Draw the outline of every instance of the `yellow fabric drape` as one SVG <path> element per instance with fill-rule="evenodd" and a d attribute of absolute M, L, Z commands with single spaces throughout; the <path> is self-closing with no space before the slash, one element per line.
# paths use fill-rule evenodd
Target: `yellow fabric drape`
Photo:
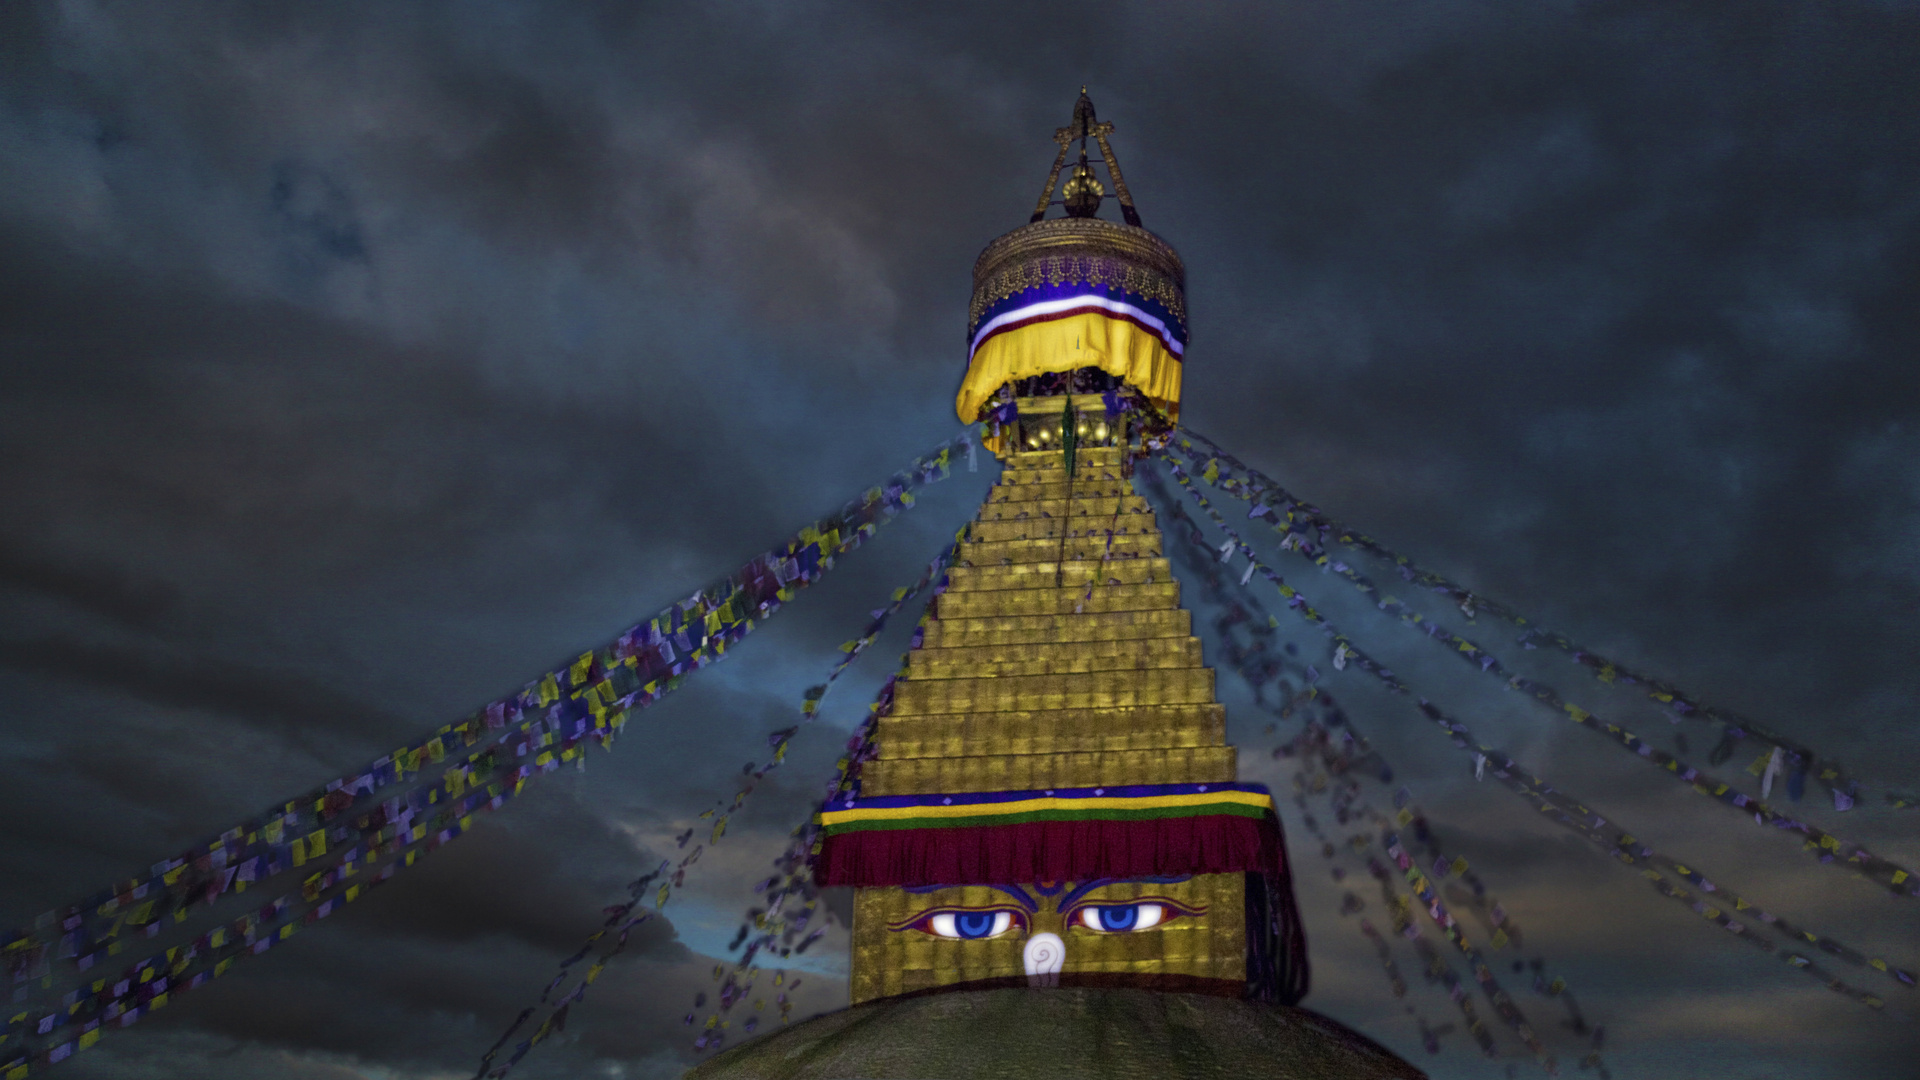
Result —
<path fill-rule="evenodd" d="M 975 353 L 956 400 L 956 410 L 963 424 L 978 420 L 980 409 L 1002 385 L 1014 379 L 1094 367 L 1127 381 L 1173 419 L 1178 419 L 1182 368 L 1159 336 L 1130 322 L 1094 311 L 1031 325 L 992 337 Z"/>

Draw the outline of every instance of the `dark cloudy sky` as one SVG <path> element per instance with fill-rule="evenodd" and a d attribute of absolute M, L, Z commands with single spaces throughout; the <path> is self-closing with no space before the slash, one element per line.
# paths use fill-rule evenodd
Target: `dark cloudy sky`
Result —
<path fill-rule="evenodd" d="M 1193 323 L 1185 418 L 1301 493 L 1427 563 L 1711 700 L 1760 716 L 1856 769 L 1871 802 L 1845 816 L 1806 802 L 1805 816 L 1913 865 L 1920 818 L 1883 807 L 1882 791 L 1920 788 L 1920 363 L 1920 12 L 1906 3 L 783 4 L 10 2 L 0 5 L 0 701 L 0 922 L 15 925 L 446 722 L 729 570 L 951 434 L 972 258 L 1027 215 L 1081 82 L 1090 84 L 1146 221 L 1187 258 Z M 834 648 L 970 514 L 993 471 L 950 480 L 738 651 L 592 758 L 346 913 L 62 1068 L 73 1080 L 460 1077 L 632 876 L 654 864 L 838 654 Z M 1916 1073 L 1916 996 L 1839 966 L 1892 1001 L 1876 1015 L 1715 930 L 1472 775 L 1438 732 L 1343 672 L 1333 686 L 1596 1022 L 1615 1077 L 1910 1077 Z M 1692 795 L 1596 737 L 1419 655 L 1424 643 L 1355 609 L 1347 626 L 1533 768 L 1740 889 L 1852 945 L 1914 963 L 1917 910 Z M 767 860 L 802 814 L 902 641 L 889 639 L 840 688 L 783 773 L 524 1076 L 670 1077 L 692 1060 L 679 1024 Z M 1429 1057 L 1320 866 L 1302 859 L 1319 1007 L 1449 1078 L 1540 1075 L 1509 1036 L 1489 1063 L 1455 1032 Z M 1656 738 L 1713 742 L 1536 655 L 1541 674 Z M 1257 719 L 1223 676 L 1247 780 L 1285 783 Z M 844 933 L 832 935 L 800 994 L 803 1014 L 844 1003 Z M 1520 993 L 1572 1073 L 1580 1050 L 1553 1002 Z M 1422 1018 L 1458 1018 L 1401 951 Z"/>

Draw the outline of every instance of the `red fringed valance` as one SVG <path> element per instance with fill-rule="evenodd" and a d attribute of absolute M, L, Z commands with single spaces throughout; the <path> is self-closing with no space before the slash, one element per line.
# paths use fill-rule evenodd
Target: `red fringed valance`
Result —
<path fill-rule="evenodd" d="M 815 880 L 822 886 L 916 886 L 1044 882 L 1242 872 L 1271 872 L 1285 861 L 1273 819 L 1226 815 L 1148 820 L 1078 820 L 951 828 L 872 829 L 826 836 L 814 865 Z"/>

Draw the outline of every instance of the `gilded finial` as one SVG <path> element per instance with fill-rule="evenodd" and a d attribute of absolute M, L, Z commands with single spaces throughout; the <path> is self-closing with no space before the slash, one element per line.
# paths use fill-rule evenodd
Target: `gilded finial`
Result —
<path fill-rule="evenodd" d="M 1095 178 L 1087 162 L 1086 141 L 1090 138 L 1097 142 L 1126 224 L 1141 228 L 1141 222 L 1107 137 L 1115 129 L 1112 123 L 1098 120 L 1086 84 L 1082 84 L 1070 125 L 1055 130 L 1054 136 L 1059 151 L 1030 221 L 1041 221 L 1051 203 L 1072 142 L 1078 140 L 1081 144 L 1080 160 L 1061 193 L 1068 216 L 1091 217 L 1097 213 L 1099 202 L 1106 190 Z"/>

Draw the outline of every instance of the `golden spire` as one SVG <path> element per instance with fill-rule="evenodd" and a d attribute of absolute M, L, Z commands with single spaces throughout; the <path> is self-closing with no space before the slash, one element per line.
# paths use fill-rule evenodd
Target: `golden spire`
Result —
<path fill-rule="evenodd" d="M 1057 129 L 1054 136 L 1059 148 L 1045 187 L 1030 221 L 1036 222 L 1042 220 L 1055 192 L 1071 143 L 1080 141 L 1079 162 L 1061 193 L 1068 215 L 1075 217 L 1093 217 L 1106 191 L 1094 176 L 1088 163 L 1086 140 L 1091 137 L 1097 143 L 1121 207 L 1126 224 L 1140 228 L 1141 222 L 1107 137 L 1115 129 L 1112 123 L 1097 120 L 1094 106 L 1084 84 L 1075 105 L 1072 122 L 1068 126 Z"/>

